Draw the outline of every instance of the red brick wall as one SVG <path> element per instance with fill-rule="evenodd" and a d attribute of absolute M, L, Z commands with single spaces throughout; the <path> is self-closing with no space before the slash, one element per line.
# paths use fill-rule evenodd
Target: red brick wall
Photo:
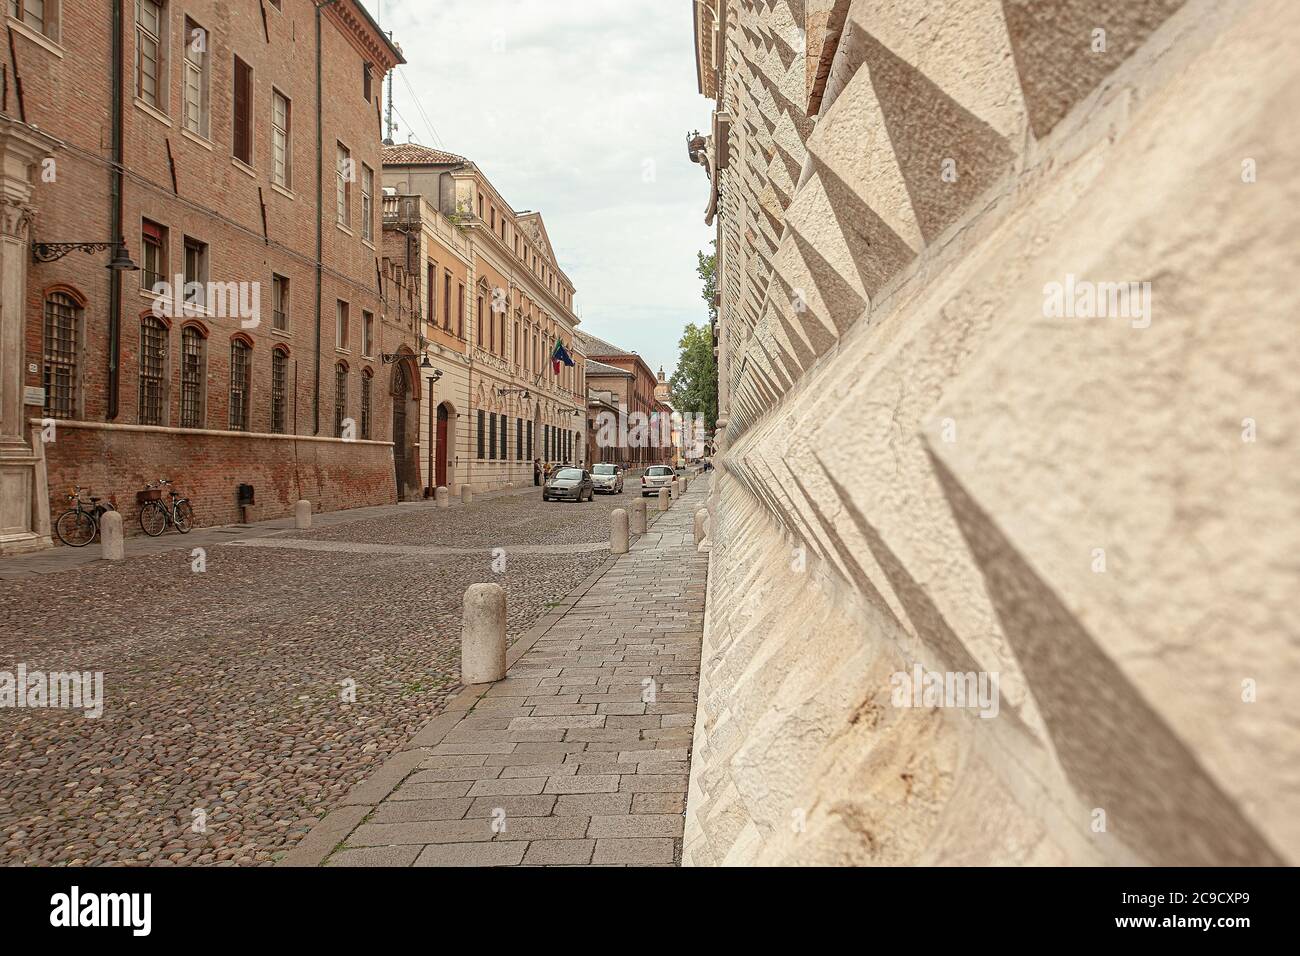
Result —
<path fill-rule="evenodd" d="M 298 499 L 312 500 L 314 512 L 396 503 L 392 446 L 381 443 L 249 435 L 212 434 L 195 431 L 172 432 L 149 428 L 77 427 L 61 424 L 56 431 L 56 440 L 45 445 L 53 522 L 68 506 L 65 496 L 79 485 L 112 502 L 123 514 L 127 533 L 139 532 L 136 492 L 160 477 L 171 478 L 177 491 L 193 501 L 198 527 L 242 522 L 236 487 L 243 482 L 255 486 L 253 521 L 289 515 Z"/>
<path fill-rule="evenodd" d="M 289 351 L 288 431 L 334 436 L 335 364 L 348 366 L 346 415 L 360 422 L 362 376 L 372 374 L 370 439 L 392 439 L 392 368 L 381 365 L 380 355 L 414 343 L 414 331 L 388 321 L 375 276 L 381 201 L 380 67 L 374 72 L 369 101 L 363 94 L 363 65 L 369 58 L 330 12 L 322 18 L 323 263 L 319 353 L 316 344 L 316 87 L 315 5 L 309 0 L 283 0 L 283 13 L 266 3 L 266 28 L 256 0 L 169 2 L 165 116 L 140 107 L 134 99 L 134 5 L 127 0 L 126 13 L 123 231 L 129 254 L 140 265 L 142 217 L 167 227 L 167 274 L 182 272 L 186 235 L 208 244 L 210 282 L 260 283 L 260 326 L 244 329 L 238 317 L 175 316 L 168 325 L 164 426 L 180 422 L 181 327 L 193 321 L 207 333 L 203 428 L 229 429 L 229 367 L 232 336 L 245 333 L 253 343 L 250 432 L 267 432 L 271 426 L 271 351 L 277 347 Z M 110 213 L 111 70 L 111 0 L 65 0 L 57 54 L 19 33 L 2 55 L 9 65 L 8 113 L 17 116 L 15 73 L 21 77 L 26 118 L 67 145 L 56 152 L 53 181 L 37 176 L 32 241 L 103 241 L 115 232 Z M 108 416 L 109 253 L 71 253 L 57 262 L 30 264 L 27 279 L 26 385 L 42 386 L 44 296 L 54 287 L 70 291 L 82 302 L 75 419 L 102 423 Z M 147 477 L 176 470 L 194 486 L 213 486 L 212 508 L 199 508 L 205 522 L 235 518 L 231 480 L 248 460 L 269 469 L 282 454 L 292 461 L 293 442 L 150 434 L 140 463 Z M 120 493 L 141 477 L 130 461 L 139 440 L 67 431 L 64 447 L 50 448 L 52 505 L 59 506 L 78 472 L 98 472 L 96 483 Z M 117 424 L 138 424 L 140 321 L 154 301 L 136 272 L 123 274 Z M 182 131 L 182 81 L 186 15 L 208 31 L 210 125 L 206 142 Z M 233 58 L 237 56 L 253 67 L 253 147 L 251 168 L 233 161 Z M 291 98 L 291 194 L 272 187 L 271 89 Z M 360 468 L 364 480 L 387 474 L 379 453 L 358 444 L 341 453 L 298 442 L 299 459 L 315 461 L 311 474 L 351 481 L 337 462 L 375 461 Z M 352 184 L 350 233 L 335 226 L 334 151 L 339 140 L 349 147 L 359 178 Z M 272 272 L 290 278 L 289 329 L 272 330 Z M 374 244 L 362 240 L 360 171 L 364 162 L 376 174 L 372 207 Z M 335 302 L 350 303 L 350 327 L 345 348 L 335 348 Z M 373 355 L 362 355 L 362 312 L 374 314 Z M 350 488 L 308 496 L 323 502 L 352 500 Z M 408 422 L 408 443 L 416 439 L 418 408 L 412 400 Z M 120 477 L 105 470 L 100 454 L 107 447 Z M 42 409 L 28 405 L 27 414 L 40 418 Z M 82 447 L 87 458 L 71 458 Z"/>

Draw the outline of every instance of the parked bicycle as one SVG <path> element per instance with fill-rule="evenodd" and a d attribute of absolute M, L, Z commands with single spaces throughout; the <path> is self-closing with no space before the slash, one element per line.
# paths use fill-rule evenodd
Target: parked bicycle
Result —
<path fill-rule="evenodd" d="M 147 486 L 145 491 L 138 494 L 141 506 L 139 520 L 143 532 L 152 537 L 160 536 L 170 522 L 180 533 L 187 533 L 192 529 L 194 518 L 193 509 L 189 499 L 181 496 L 176 492 L 169 479 L 161 478 Z M 170 502 L 165 504 L 162 500 L 163 487 L 167 488 Z"/>
<path fill-rule="evenodd" d="M 83 487 L 78 487 L 66 498 L 74 504 L 58 518 L 55 527 L 58 538 L 66 545 L 72 547 L 83 547 L 90 544 L 99 533 L 99 524 L 103 513 L 115 510 L 111 503 L 100 503 L 102 499 L 98 496 L 90 496 L 88 501 L 82 499 Z"/>

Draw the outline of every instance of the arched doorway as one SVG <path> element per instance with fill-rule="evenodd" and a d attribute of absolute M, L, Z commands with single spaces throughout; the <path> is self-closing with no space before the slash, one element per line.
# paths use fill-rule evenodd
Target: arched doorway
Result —
<path fill-rule="evenodd" d="M 412 434 L 413 427 L 418 427 L 418 415 L 411 415 L 411 402 L 416 399 L 413 389 L 412 375 L 407 367 L 408 361 L 404 358 L 394 364 L 390 391 L 392 399 L 392 433 L 395 483 L 398 500 L 411 500 L 418 497 L 419 476 L 416 444 L 419 437 Z"/>
<path fill-rule="evenodd" d="M 453 406 L 448 402 L 442 402 L 436 409 L 436 428 L 434 444 L 435 476 L 435 487 L 444 486 L 450 487 L 449 477 L 454 475 L 455 428 L 456 414 Z"/>

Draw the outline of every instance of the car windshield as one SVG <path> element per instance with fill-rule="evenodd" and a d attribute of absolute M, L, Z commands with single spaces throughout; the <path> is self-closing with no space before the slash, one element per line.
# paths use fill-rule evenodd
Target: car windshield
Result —
<path fill-rule="evenodd" d="M 598 475 L 616 475 L 616 469 L 613 464 L 597 464 L 593 470 L 593 474 Z"/>
<path fill-rule="evenodd" d="M 573 468 L 563 468 L 558 471 L 555 477 L 562 480 L 580 480 L 583 474 L 581 470 Z"/>
<path fill-rule="evenodd" d="M 665 476 L 670 474 L 670 469 L 665 466 L 653 466 L 648 469 L 646 473 L 649 476 Z"/>

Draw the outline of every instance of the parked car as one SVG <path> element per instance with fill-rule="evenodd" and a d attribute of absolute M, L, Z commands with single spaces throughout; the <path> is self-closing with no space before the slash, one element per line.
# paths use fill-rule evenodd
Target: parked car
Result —
<path fill-rule="evenodd" d="M 585 499 L 589 501 L 594 500 L 594 485 L 590 474 L 581 468 L 564 467 L 556 470 L 543 486 L 543 501 L 553 500 L 571 500 L 579 502 Z"/>
<path fill-rule="evenodd" d="M 622 494 L 624 490 L 624 471 L 620 465 L 607 463 L 599 463 L 593 466 L 591 475 L 595 491 L 613 494 Z"/>
<path fill-rule="evenodd" d="M 665 465 L 653 465 L 647 468 L 642 478 L 641 492 L 643 497 L 649 495 L 657 494 L 660 489 L 670 487 L 675 477 L 673 469 Z"/>

